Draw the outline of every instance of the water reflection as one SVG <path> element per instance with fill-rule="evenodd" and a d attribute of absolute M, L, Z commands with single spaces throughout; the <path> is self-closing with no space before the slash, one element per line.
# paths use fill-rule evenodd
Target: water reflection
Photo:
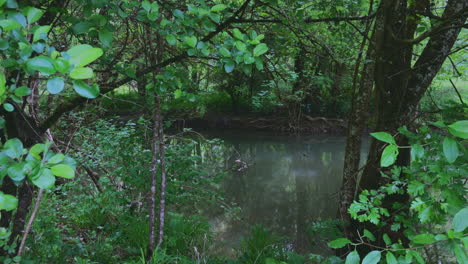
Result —
<path fill-rule="evenodd" d="M 249 226 L 261 224 L 291 239 L 291 245 L 299 252 L 305 252 L 309 250 L 311 245 L 307 235 L 306 229 L 309 223 L 313 221 L 335 218 L 338 208 L 338 193 L 341 183 L 345 138 L 341 137 L 304 137 L 300 138 L 292 137 L 270 136 L 259 134 L 226 133 L 221 135 L 213 135 L 223 139 L 227 148 L 233 150 L 225 153 L 224 162 L 227 169 L 232 168 L 220 187 L 228 202 L 236 203 L 241 209 L 240 219 L 224 214 L 222 210 L 211 210 L 210 214 L 214 230 L 218 234 L 216 244 L 220 246 L 221 253 L 232 254 L 242 238 L 248 231 Z"/>

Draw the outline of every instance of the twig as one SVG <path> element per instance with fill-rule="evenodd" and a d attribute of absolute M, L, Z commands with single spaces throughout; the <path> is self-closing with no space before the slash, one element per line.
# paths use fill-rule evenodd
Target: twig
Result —
<path fill-rule="evenodd" d="M 463 100 L 462 97 L 457 88 L 451 79 L 449 79 L 450 82 L 456 93 L 459 98 L 460 101 L 464 106 L 465 104 Z"/>
<path fill-rule="evenodd" d="M 40 189 L 37 196 L 34 209 L 30 217 L 20 244 L 18 251 L 17 256 L 21 256 L 23 252 L 26 240 L 32 226 L 32 224 L 36 216 L 37 212 L 38 211 L 40 202 L 43 195 L 44 190 L 42 189 Z"/>

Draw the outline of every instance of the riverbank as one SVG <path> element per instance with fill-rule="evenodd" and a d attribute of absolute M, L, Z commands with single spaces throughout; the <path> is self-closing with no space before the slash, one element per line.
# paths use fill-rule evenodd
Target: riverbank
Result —
<path fill-rule="evenodd" d="M 202 118 L 194 118 L 188 119 L 176 118 L 172 119 L 171 128 L 179 130 L 190 128 L 199 131 L 215 129 L 238 129 L 250 131 L 268 131 L 280 134 L 312 134 L 345 135 L 347 127 L 347 121 L 343 119 L 319 117 L 312 117 L 304 114 L 300 119 L 296 120 L 287 117 L 275 116 L 256 116 L 252 115 L 236 116 L 219 116 L 207 115 Z"/>

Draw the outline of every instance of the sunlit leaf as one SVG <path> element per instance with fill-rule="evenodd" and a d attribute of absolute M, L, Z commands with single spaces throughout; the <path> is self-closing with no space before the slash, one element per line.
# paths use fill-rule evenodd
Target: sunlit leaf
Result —
<path fill-rule="evenodd" d="M 220 12 L 227 8 L 227 6 L 223 4 L 216 4 L 218 5 L 213 5 L 215 6 L 211 7 L 211 11 L 214 12 Z"/>
<path fill-rule="evenodd" d="M 453 222 L 452 224 L 455 232 L 461 232 L 465 230 L 468 226 L 468 208 L 465 208 L 461 210 L 454 216 Z"/>
<path fill-rule="evenodd" d="M 345 262 L 345 264 L 359 264 L 360 262 L 360 257 L 357 251 L 355 250 L 353 251 L 347 255 Z"/>
<path fill-rule="evenodd" d="M 420 234 L 415 236 L 410 240 L 414 243 L 419 244 L 430 244 L 435 242 L 436 240 L 433 234 Z"/>
<path fill-rule="evenodd" d="M 395 163 L 396 160 L 399 152 L 398 151 L 398 147 L 395 145 L 391 144 L 391 145 L 386 146 L 382 154 L 380 163 L 382 167 L 386 167 L 390 166 Z"/>
<path fill-rule="evenodd" d="M 42 189 L 50 189 L 54 186 L 55 182 L 55 178 L 51 171 L 45 167 L 38 172 L 38 174 L 33 176 L 32 181 L 33 184 Z"/>
<path fill-rule="evenodd" d="M 75 68 L 74 70 L 70 72 L 70 77 L 73 79 L 78 79 L 76 80 L 84 79 L 88 79 L 93 77 L 94 75 L 93 71 L 91 68 L 87 67 L 78 67 L 80 68 Z"/>
<path fill-rule="evenodd" d="M 387 143 L 394 144 L 396 145 L 396 142 L 393 136 L 390 134 L 386 132 L 373 132 L 375 133 L 370 133 L 370 135 L 379 140 Z"/>
<path fill-rule="evenodd" d="M 381 258 L 381 252 L 379 251 L 371 251 L 371 252 L 367 254 L 364 258 L 362 262 L 362 264 L 375 264 L 379 263 L 379 262 Z"/>
<path fill-rule="evenodd" d="M 459 154 L 459 151 L 457 142 L 453 139 L 449 137 L 445 137 L 443 143 L 443 152 L 448 162 L 451 163 L 455 162 Z"/>
<path fill-rule="evenodd" d="M 349 239 L 345 238 L 341 238 L 328 242 L 328 246 L 335 249 L 341 248 L 352 242 Z"/>
<path fill-rule="evenodd" d="M 73 87 L 74 89 L 80 96 L 91 99 L 96 98 L 99 94 L 99 90 L 98 86 L 94 85 L 89 85 L 83 81 L 79 80 L 75 80 L 77 81 L 73 81 Z"/>
<path fill-rule="evenodd" d="M 448 126 L 449 128 L 449 132 L 453 135 L 464 139 L 468 139 L 468 120 L 463 120 L 454 123 Z"/>
<path fill-rule="evenodd" d="M 55 77 L 48 80 L 46 86 L 50 94 L 57 94 L 61 92 L 64 88 L 64 82 L 63 78 L 59 77 Z"/>
<path fill-rule="evenodd" d="M 26 7 L 25 10 L 27 18 L 29 24 L 31 24 L 39 20 L 42 16 L 44 12 L 42 10 L 32 7 Z"/>
<path fill-rule="evenodd" d="M 54 74 L 56 71 L 54 65 L 54 61 L 49 57 L 43 56 L 40 56 L 29 59 L 26 64 L 27 68 L 32 71 L 38 71 L 42 73 L 42 74 L 49 75 Z"/>
<path fill-rule="evenodd" d="M 75 174 L 75 173 L 74 169 L 67 165 L 63 164 L 59 164 L 52 167 L 51 166 L 51 171 L 55 176 L 62 177 L 67 179 L 71 179 L 74 178 Z"/>

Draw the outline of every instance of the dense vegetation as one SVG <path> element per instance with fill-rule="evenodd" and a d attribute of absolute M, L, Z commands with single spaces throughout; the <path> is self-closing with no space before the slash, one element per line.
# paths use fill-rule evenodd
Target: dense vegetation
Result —
<path fill-rule="evenodd" d="M 463 0 L 298 1 L 294 0 L 146 0 L 142 1 L 80 0 L 0 0 L 0 115 L 1 141 L 0 164 L 0 261 L 7 263 L 333 263 L 468 263 L 468 169 L 467 142 L 468 138 L 466 60 L 468 2 Z M 291 134 L 344 133 L 347 139 L 343 169 L 338 211 L 335 219 L 301 223 L 306 238 L 326 241 L 329 248 L 319 253 L 296 247 L 285 238 L 262 226 L 253 226 L 233 255 L 218 254 L 216 237 L 203 211 L 214 206 L 232 218 L 239 217 L 239 208 L 225 201 L 219 186 L 227 172 L 225 165 L 235 151 L 217 139 L 207 139 L 197 132 L 198 128 L 262 130 Z M 367 161 L 361 157 L 362 137 L 370 134 L 372 138 Z M 246 171 L 249 165 L 237 159 L 230 171 Z"/>

